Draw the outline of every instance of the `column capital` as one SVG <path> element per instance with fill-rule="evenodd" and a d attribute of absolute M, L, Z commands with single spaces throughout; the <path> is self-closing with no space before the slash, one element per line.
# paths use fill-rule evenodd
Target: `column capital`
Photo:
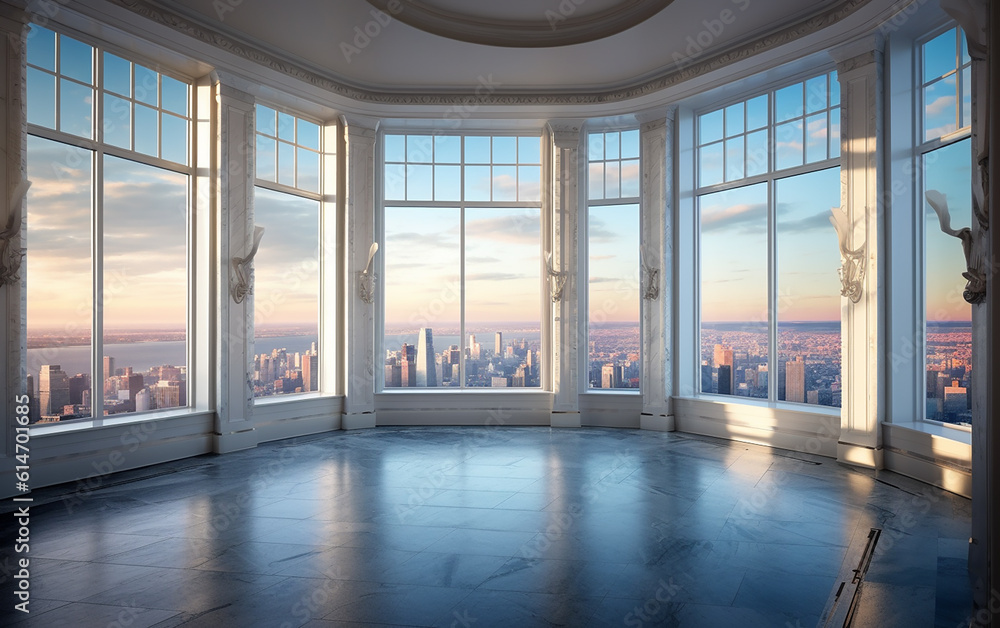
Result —
<path fill-rule="evenodd" d="M 357 138 L 359 141 L 363 139 L 372 141 L 374 143 L 380 123 L 380 119 L 367 116 L 352 114 L 343 114 L 339 116 L 341 124 L 345 127 L 345 131 L 348 137 Z"/>
<path fill-rule="evenodd" d="M 4 2 L 0 2 L 0 32 L 22 36 L 26 35 L 26 27 L 30 21 L 30 15 L 25 11 L 17 7 L 11 5 Z"/>
<path fill-rule="evenodd" d="M 554 119 L 547 122 L 547 126 L 552 136 L 555 147 L 562 150 L 578 148 L 582 131 L 584 126 L 584 121 L 580 119 Z"/>
<path fill-rule="evenodd" d="M 884 50 L 885 41 L 883 36 L 876 32 L 837 47 L 830 49 L 828 53 L 835 62 L 838 74 L 845 74 L 880 61 Z"/>

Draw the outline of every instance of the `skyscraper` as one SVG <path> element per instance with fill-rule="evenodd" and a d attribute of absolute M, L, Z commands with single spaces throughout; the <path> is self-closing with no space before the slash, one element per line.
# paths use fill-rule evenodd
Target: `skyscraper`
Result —
<path fill-rule="evenodd" d="M 421 328 L 419 332 L 417 348 L 416 365 L 416 387 L 437 387 L 437 377 L 435 365 L 435 354 L 433 344 L 433 333 L 431 328 Z"/>
<path fill-rule="evenodd" d="M 502 332 L 498 331 L 495 334 L 495 346 L 494 355 L 499 357 L 503 355 L 503 351 Z"/>
<path fill-rule="evenodd" d="M 43 417 L 48 416 L 57 416 L 62 414 L 63 407 L 70 404 L 70 390 L 69 381 L 65 372 L 61 370 L 60 365 L 43 365 L 40 370 L 39 379 L 39 389 L 40 413 Z"/>
<path fill-rule="evenodd" d="M 785 365 L 785 401 L 804 403 L 806 401 L 805 388 L 805 364 L 801 356 L 797 356 L 794 361 L 788 361 Z"/>
<path fill-rule="evenodd" d="M 733 366 L 724 364 L 718 367 L 718 388 L 717 392 L 720 394 L 732 395 L 734 390 L 733 386 L 732 367 Z"/>
<path fill-rule="evenodd" d="M 104 381 L 111 377 L 115 375 L 115 361 L 114 357 L 108 356 L 103 356 Z"/>
<path fill-rule="evenodd" d="M 301 356 L 302 380 L 302 387 L 304 392 L 318 391 L 318 376 L 319 372 L 318 363 L 318 355 L 309 353 Z"/>

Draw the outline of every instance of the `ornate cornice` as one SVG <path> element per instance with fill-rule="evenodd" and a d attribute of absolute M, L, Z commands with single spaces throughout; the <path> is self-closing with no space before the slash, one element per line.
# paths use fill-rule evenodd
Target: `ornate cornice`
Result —
<path fill-rule="evenodd" d="M 758 38 L 738 44 L 725 51 L 698 61 L 678 62 L 665 69 L 657 76 L 628 86 L 598 91 L 550 93 L 497 89 L 487 94 L 475 89 L 430 93 L 419 93 L 370 89 L 355 85 L 333 73 L 307 68 L 277 50 L 268 50 L 244 40 L 234 33 L 226 33 L 197 19 L 188 17 L 165 7 L 154 0 L 106 0 L 149 20 L 268 68 L 288 75 L 335 94 L 363 103 L 411 106 L 460 106 L 473 97 L 479 105 L 582 105 L 620 102 L 652 94 L 812 34 L 837 23 L 868 4 L 872 0 L 844 0 L 817 14 Z"/>

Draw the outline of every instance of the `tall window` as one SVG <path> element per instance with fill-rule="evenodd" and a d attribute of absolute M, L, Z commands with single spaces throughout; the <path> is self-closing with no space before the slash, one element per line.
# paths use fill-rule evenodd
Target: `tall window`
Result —
<path fill-rule="evenodd" d="M 255 259 L 254 396 L 259 397 L 318 391 L 320 387 L 319 309 L 322 159 L 320 124 L 262 105 L 256 105 L 256 160 L 255 225 L 266 229 Z"/>
<path fill-rule="evenodd" d="M 829 220 L 830 209 L 840 205 L 839 148 L 839 85 L 835 73 L 827 73 L 696 115 L 697 175 L 697 203 L 700 226 L 700 392 L 831 406 L 841 406 L 840 285 L 837 274 L 840 258 L 836 234 Z"/>
<path fill-rule="evenodd" d="M 588 342 L 589 389 L 638 389 L 640 381 L 639 249 L 640 237 L 640 195 L 639 130 L 590 133 L 588 139 L 588 203 L 587 226 L 588 276 Z"/>
<path fill-rule="evenodd" d="M 971 148 L 969 134 L 971 119 L 971 60 L 965 47 L 965 38 L 960 28 L 951 28 L 919 44 L 920 70 L 919 109 L 922 113 L 917 146 L 917 158 L 922 165 L 923 194 L 919 205 L 922 209 L 924 232 L 924 296 L 926 361 L 925 418 L 952 424 L 971 425 L 971 307 L 963 298 L 965 264 L 961 241 L 941 231 L 939 219 L 928 199 L 937 194 L 946 201 L 953 230 L 968 227 L 971 220 Z"/>
<path fill-rule="evenodd" d="M 27 203 L 25 280 L 26 284 L 27 365 L 33 422 L 51 422 L 187 406 L 189 248 L 191 84 L 113 53 L 33 24 L 27 43 L 28 178 L 32 181 Z"/>
<path fill-rule="evenodd" d="M 384 350 L 384 388 L 413 387 L 536 387 L 540 385 L 541 319 L 540 144 L 539 136 L 431 135 L 387 134 L 384 139 Z"/>

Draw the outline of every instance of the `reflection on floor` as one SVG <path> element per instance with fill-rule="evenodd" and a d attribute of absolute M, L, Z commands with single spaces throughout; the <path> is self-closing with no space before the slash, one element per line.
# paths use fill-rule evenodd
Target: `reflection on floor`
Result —
<path fill-rule="evenodd" d="M 826 458 L 680 434 L 605 429 L 491 428 L 430 427 L 333 433 L 270 444 L 223 456 L 206 456 L 91 480 L 92 493 L 80 484 L 35 491 L 31 520 L 31 619 L 12 612 L 12 597 L 6 596 L 0 624 L 51 626 L 345 626 L 363 623 L 416 626 L 695 626 L 784 627 L 815 626 L 832 592 L 851 543 L 875 526 L 884 529 L 863 591 L 860 626 L 958 627 L 972 604 L 965 562 L 970 526 L 969 501 L 897 475 L 856 470 Z M 10 516 L 4 516 L 2 560 L 10 558 L 14 533 Z"/>

